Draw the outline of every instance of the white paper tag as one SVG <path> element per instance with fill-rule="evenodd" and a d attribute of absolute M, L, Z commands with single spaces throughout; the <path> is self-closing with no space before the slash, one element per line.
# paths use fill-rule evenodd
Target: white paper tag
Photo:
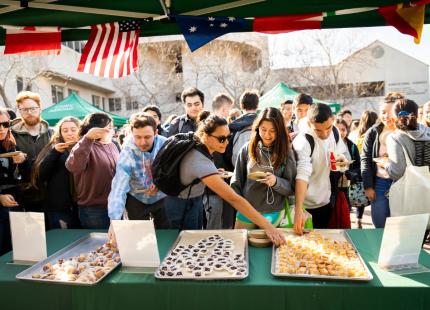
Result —
<path fill-rule="evenodd" d="M 417 264 L 421 250 L 422 243 L 430 214 L 421 214 L 419 215 L 415 215 L 399 217 L 393 217 L 387 218 L 382 241 L 378 262 L 378 267 L 382 268 L 390 266 L 409 264 Z"/>
<path fill-rule="evenodd" d="M 20 212 L 9 212 L 11 227 L 13 254 L 13 260 L 30 261 L 41 261 L 47 258 L 45 227 L 44 213 Z"/>
<path fill-rule="evenodd" d="M 157 267 L 160 265 L 160 261 L 158 248 L 154 225 L 152 220 L 146 221 L 140 221 L 112 220 L 112 222 L 118 247 L 121 257 L 122 266 L 137 267 Z"/>

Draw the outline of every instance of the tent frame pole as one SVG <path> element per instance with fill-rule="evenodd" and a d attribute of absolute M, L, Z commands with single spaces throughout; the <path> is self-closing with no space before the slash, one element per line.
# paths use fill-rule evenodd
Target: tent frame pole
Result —
<path fill-rule="evenodd" d="M 133 18 L 141 18 L 156 17 L 160 15 L 158 14 L 142 13 L 112 10 L 82 7 L 55 4 L 43 3 L 33 1 L 31 2 L 27 2 L 26 4 L 28 8 L 33 8 L 53 10 L 73 12 L 84 13 L 105 15 L 112 16 L 119 16 Z M 0 5 L 6 5 L 12 7 L 17 7 L 17 9 L 22 9 L 21 5 L 21 1 L 0 0 Z"/>
<path fill-rule="evenodd" d="M 202 9 L 188 12 L 181 14 L 182 15 L 188 15 L 197 16 L 216 12 L 229 9 L 238 7 L 252 4 L 266 1 L 268 0 L 239 0 L 241 1 L 237 1 L 220 5 L 215 6 Z"/>

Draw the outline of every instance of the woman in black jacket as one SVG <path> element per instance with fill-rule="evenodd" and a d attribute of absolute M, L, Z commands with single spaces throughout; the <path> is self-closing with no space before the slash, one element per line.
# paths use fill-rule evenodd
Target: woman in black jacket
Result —
<path fill-rule="evenodd" d="M 377 166 L 373 159 L 388 156 L 386 146 L 381 144 L 379 138 L 382 133 L 386 131 L 395 131 L 394 123 L 391 117 L 391 112 L 394 102 L 398 99 L 404 98 L 402 94 L 398 93 L 389 93 L 379 104 L 379 117 L 381 121 L 377 123 L 366 132 L 363 142 L 363 146 L 361 156 L 361 168 L 363 183 L 366 195 L 371 202 L 371 212 L 373 225 L 377 228 L 385 228 L 386 217 L 390 217 L 389 201 L 385 194 L 390 188 L 392 181 L 385 169 Z"/>
<path fill-rule="evenodd" d="M 69 155 L 69 146 L 64 143 L 68 142 L 77 141 L 77 136 L 79 131 L 80 121 L 73 117 L 64 117 L 56 126 L 55 134 L 53 135 L 49 144 L 45 146 L 41 153 L 34 163 L 31 175 L 31 185 L 35 187 L 38 179 L 43 182 L 47 182 L 47 194 L 42 205 L 42 209 L 45 213 L 51 229 L 80 229 L 81 225 L 78 214 L 77 200 L 77 196 L 74 184 L 73 174 L 69 172 L 65 165 L 65 163 Z"/>
<path fill-rule="evenodd" d="M 28 177 L 31 167 L 31 163 L 22 152 L 18 155 L 10 157 L 0 158 L 0 256 L 12 250 L 9 211 L 20 212 L 24 211 L 23 196 L 20 190 L 16 185 L 17 181 L 22 178 L 25 179 Z M 0 108 L 0 154 L 15 152 L 20 151 L 20 150 L 13 136 L 10 131 L 11 122 L 7 110 Z"/>
<path fill-rule="evenodd" d="M 349 191 L 350 185 L 354 184 L 361 180 L 360 163 L 360 158 L 359 151 L 357 147 L 352 141 L 347 138 L 348 132 L 348 128 L 347 124 L 344 120 L 340 119 L 336 119 L 334 123 L 341 133 L 341 137 L 344 143 L 347 147 L 347 152 L 345 155 L 347 161 L 355 160 L 348 168 L 344 173 L 340 172 L 332 171 L 330 173 L 330 179 L 332 191 L 331 200 L 332 205 L 335 206 L 336 198 L 337 193 L 340 191 L 344 192 L 350 210 L 351 212 L 351 206 L 349 198 Z"/>

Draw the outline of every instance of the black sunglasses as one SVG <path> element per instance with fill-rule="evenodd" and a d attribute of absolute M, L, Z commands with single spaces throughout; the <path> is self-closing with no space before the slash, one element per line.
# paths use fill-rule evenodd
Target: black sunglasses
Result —
<path fill-rule="evenodd" d="M 210 134 L 208 134 L 208 135 L 217 139 L 219 139 L 217 140 L 221 143 L 223 143 L 227 140 L 228 141 L 230 141 L 231 137 L 232 139 L 233 134 L 231 133 L 227 136 L 225 136 L 217 137 Z"/>
<path fill-rule="evenodd" d="M 11 122 L 9 121 L 5 122 L 0 123 L 0 126 L 3 126 L 5 128 L 10 128 L 11 126 Z"/>

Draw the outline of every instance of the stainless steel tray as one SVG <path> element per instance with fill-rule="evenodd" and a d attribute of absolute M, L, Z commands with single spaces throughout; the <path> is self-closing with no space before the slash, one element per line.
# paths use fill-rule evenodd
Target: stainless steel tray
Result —
<path fill-rule="evenodd" d="M 98 281 L 94 282 L 84 282 L 51 280 L 33 279 L 32 275 L 40 272 L 40 271 L 45 264 L 51 263 L 52 265 L 56 264 L 57 259 L 63 258 L 64 259 L 72 257 L 77 256 L 82 253 L 86 253 L 91 250 L 95 250 L 104 244 L 108 241 L 108 233 L 90 233 L 84 237 L 74 242 L 68 246 L 33 266 L 18 274 L 16 278 L 21 280 L 45 283 L 51 283 L 71 285 L 89 286 L 93 286 L 101 281 L 110 274 L 113 270 L 119 266 L 118 264 L 102 276 Z"/>
<path fill-rule="evenodd" d="M 344 242 L 347 241 L 353 248 L 357 256 L 360 260 L 364 266 L 366 271 L 370 277 L 368 278 L 347 277 L 314 275 L 290 274 L 282 274 L 276 273 L 276 250 L 274 245 L 272 251 L 272 255 L 271 272 L 274 276 L 278 277 L 287 278 L 301 278 L 310 279 L 329 280 L 352 281 L 367 282 L 373 279 L 373 276 L 365 262 L 363 260 L 360 254 L 356 248 L 354 244 L 345 230 L 331 229 L 314 229 L 318 234 L 318 232 L 322 233 L 324 237 L 331 237 L 335 241 L 340 241 Z M 293 229 L 279 229 L 286 235 L 293 235 L 297 236 Z"/>
<path fill-rule="evenodd" d="M 162 261 L 159 267 L 155 273 L 155 277 L 162 280 L 195 280 L 199 281 L 210 280 L 241 280 L 249 276 L 249 268 L 248 241 L 248 230 L 242 230 L 234 229 L 232 230 L 196 230 L 182 231 L 178 236 L 172 245 L 169 249 Z M 198 234 L 200 239 L 208 237 L 214 234 L 219 234 L 225 239 L 232 239 L 233 234 L 245 239 L 244 240 L 244 247 L 243 251 L 239 251 L 245 255 L 246 265 L 246 271 L 244 275 L 240 277 L 226 276 L 206 276 L 201 278 L 197 278 L 193 276 L 186 276 L 186 272 L 183 277 L 164 277 L 159 274 L 162 266 L 166 259 L 169 255 L 181 241 L 182 237 L 186 233 Z M 236 249 L 232 252 L 239 252 Z"/>

